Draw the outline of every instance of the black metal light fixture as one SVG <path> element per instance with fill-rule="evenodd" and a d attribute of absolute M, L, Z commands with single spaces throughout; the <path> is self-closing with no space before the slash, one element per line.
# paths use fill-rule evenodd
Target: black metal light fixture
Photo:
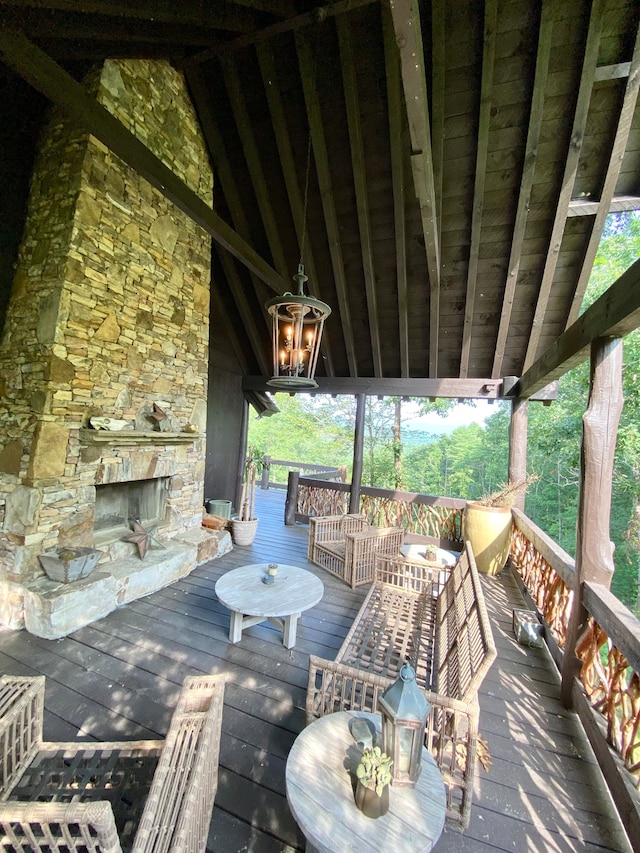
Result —
<path fill-rule="evenodd" d="M 292 277 L 298 282 L 298 293 L 294 294 L 288 292 L 267 302 L 265 306 L 272 318 L 273 373 L 267 384 L 273 387 L 288 390 L 303 390 L 317 387 L 317 383 L 314 379 L 325 319 L 330 315 L 331 309 L 326 303 L 304 294 L 304 284 L 308 279 L 304 271 L 304 265 L 301 259 L 298 268 L 298 273 Z"/>
<path fill-rule="evenodd" d="M 273 369 L 272 378 L 266 382 L 270 386 L 290 391 L 312 389 L 318 387 L 314 377 L 318 359 L 324 323 L 331 312 L 330 306 L 316 298 L 304 295 L 304 283 L 308 280 L 303 263 L 305 244 L 308 194 L 312 140 L 310 130 L 308 139 L 302 223 L 302 234 L 300 242 L 300 258 L 297 272 L 293 277 L 298 286 L 296 295 L 288 292 L 267 302 L 265 306 L 272 319 L 272 339 Z"/>

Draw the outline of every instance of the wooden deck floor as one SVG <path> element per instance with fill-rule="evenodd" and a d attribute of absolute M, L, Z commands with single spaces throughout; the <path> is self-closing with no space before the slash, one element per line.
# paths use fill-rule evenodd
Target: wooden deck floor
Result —
<path fill-rule="evenodd" d="M 257 511 L 260 521 L 256 542 L 198 568 L 186 579 L 123 608 L 64 639 L 49 642 L 19 631 L 0 634 L 0 673 L 47 675 L 45 733 L 47 739 L 121 739 L 164 736 L 182 679 L 189 674 L 223 672 L 227 674 L 221 750 L 220 781 L 207 848 L 218 853 L 277 853 L 304 849 L 304 841 L 287 807 L 284 782 L 286 757 L 297 733 L 303 728 L 308 654 L 334 657 L 367 589 L 352 590 L 306 561 L 307 527 L 286 528 L 283 523 L 283 492 L 259 492 Z M 524 606 L 514 579 L 506 571 L 498 578 L 483 580 L 499 655 L 481 689 L 481 733 L 488 743 L 492 763 L 488 770 L 479 769 L 470 826 L 464 835 L 447 828 L 435 849 L 440 853 L 507 851 L 588 851 L 629 851 L 627 843 L 579 723 L 558 702 L 557 679 L 546 652 L 517 645 L 511 630 L 512 608 Z M 229 612 L 215 599 L 214 583 L 222 573 L 250 562 L 287 562 L 309 568 L 322 579 L 326 591 L 321 603 L 301 616 L 295 650 L 284 649 L 279 631 L 267 623 L 248 629 L 237 646 L 228 642 Z"/>

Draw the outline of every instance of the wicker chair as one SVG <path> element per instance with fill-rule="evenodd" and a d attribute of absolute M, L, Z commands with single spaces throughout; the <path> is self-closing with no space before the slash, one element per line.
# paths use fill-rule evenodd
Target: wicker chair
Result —
<path fill-rule="evenodd" d="M 308 559 L 346 582 L 353 588 L 359 585 L 372 582 L 374 578 L 374 558 L 377 553 L 390 554 L 397 554 L 404 541 L 404 529 L 399 527 L 379 528 L 368 524 L 364 515 L 349 514 L 348 515 L 309 517 L 308 552 Z"/>
<path fill-rule="evenodd" d="M 124 742 L 43 742 L 44 677 L 5 677 L 0 678 L 0 840 L 4 853 L 74 853 L 121 853 L 123 848 L 138 853 L 204 853 L 218 780 L 218 763 L 224 689 L 224 677 L 192 677 L 185 679 L 166 739 Z"/>

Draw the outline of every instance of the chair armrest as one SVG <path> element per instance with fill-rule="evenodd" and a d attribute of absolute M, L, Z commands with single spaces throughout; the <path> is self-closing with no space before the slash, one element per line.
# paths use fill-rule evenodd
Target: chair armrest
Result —
<path fill-rule="evenodd" d="M 134 841 L 131 853 L 204 853 L 218 782 L 219 751 L 225 684 L 224 675 L 186 678 L 171 723 Z"/>
<path fill-rule="evenodd" d="M 0 798 L 6 797 L 18 781 L 24 770 L 28 766 L 42 741 L 43 727 L 45 676 L 25 677 L 3 676 L 0 681 Z"/>
<path fill-rule="evenodd" d="M 0 840 L 3 850 L 7 849 L 28 850 L 34 853 L 49 853 L 53 850 L 78 851 L 99 851 L 103 853 L 122 853 L 111 806 L 108 802 L 40 803 L 10 801 L 0 804 Z"/>

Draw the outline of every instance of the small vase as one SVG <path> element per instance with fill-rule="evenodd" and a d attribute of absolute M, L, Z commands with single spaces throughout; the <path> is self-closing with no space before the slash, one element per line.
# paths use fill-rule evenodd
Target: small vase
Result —
<path fill-rule="evenodd" d="M 355 801 L 357 806 L 367 818 L 378 818 L 386 814 L 389 808 L 389 786 L 385 785 L 380 796 L 372 789 L 366 787 L 358 779 L 355 795 Z"/>

